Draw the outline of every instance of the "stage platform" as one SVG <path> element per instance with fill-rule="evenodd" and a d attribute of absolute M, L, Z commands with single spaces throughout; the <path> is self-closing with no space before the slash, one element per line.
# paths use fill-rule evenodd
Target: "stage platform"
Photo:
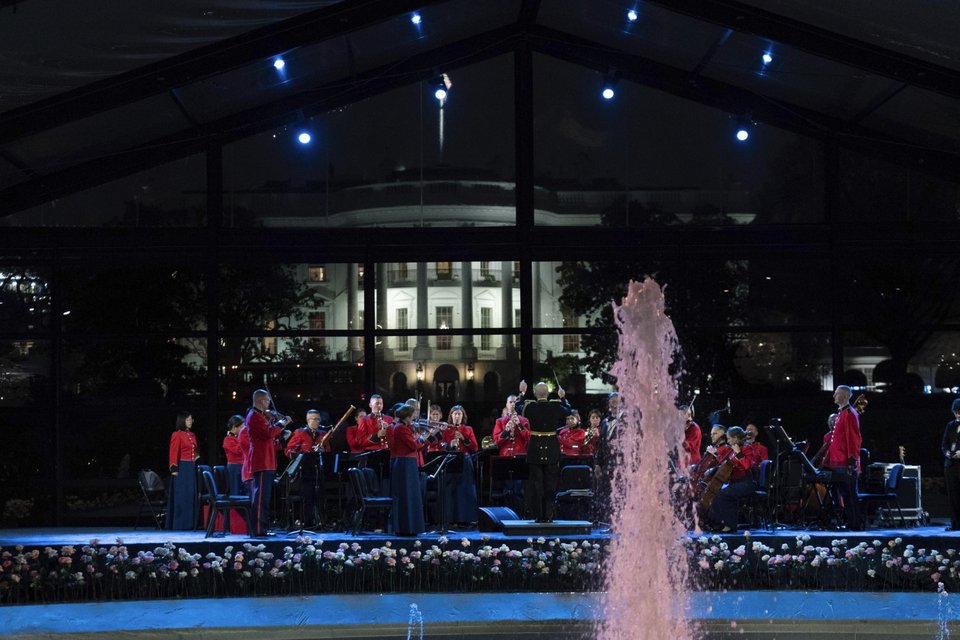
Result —
<path fill-rule="evenodd" d="M 7 549 L 14 546 L 37 547 L 87 544 L 96 539 L 101 546 L 115 544 L 118 538 L 132 550 L 149 549 L 169 543 L 188 548 L 191 552 L 222 549 L 226 546 L 249 543 L 281 548 L 295 541 L 302 534 L 298 531 L 273 531 L 271 536 L 256 538 L 231 534 L 205 538 L 203 531 L 168 531 L 154 529 L 61 527 L 57 528 L 0 529 L 0 547 Z M 604 541 L 615 536 L 608 528 L 585 528 L 579 521 L 560 521 L 544 524 L 520 520 L 509 524 L 507 533 L 464 530 L 442 532 L 427 532 L 415 537 L 403 537 L 377 532 L 354 535 L 344 532 L 307 532 L 302 533 L 328 550 L 342 543 L 358 543 L 365 549 L 381 546 L 388 541 L 395 546 L 409 545 L 412 541 L 435 542 L 442 536 L 451 541 L 469 540 L 471 545 L 518 542 L 532 537 L 559 538 L 565 541 L 586 539 Z M 717 535 L 731 544 L 739 540 L 756 540 L 772 546 L 795 542 L 797 536 L 810 536 L 810 544 L 829 546 L 833 539 L 846 539 L 851 546 L 860 541 L 888 540 L 900 537 L 904 543 L 941 549 L 960 548 L 960 531 L 945 531 L 943 524 L 934 526 L 873 529 L 864 531 L 785 529 L 756 529 L 724 534 L 690 531 L 690 537 Z"/>

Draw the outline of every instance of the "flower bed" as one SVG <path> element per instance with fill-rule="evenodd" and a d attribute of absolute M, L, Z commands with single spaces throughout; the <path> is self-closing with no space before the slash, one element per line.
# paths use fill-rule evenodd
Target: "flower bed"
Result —
<path fill-rule="evenodd" d="M 301 538 L 277 555 L 261 545 L 226 546 L 222 553 L 192 554 L 171 544 L 131 554 L 119 538 L 116 545 L 102 546 L 94 539 L 89 545 L 25 550 L 22 546 L 0 552 L 0 603 L 11 604 L 171 598 L 403 592 L 552 591 L 580 591 L 596 588 L 601 545 L 586 540 L 580 543 L 530 538 L 524 547 L 512 549 L 506 545 L 493 546 L 484 542 L 475 549 L 467 538 L 455 543 L 442 536 L 433 544 L 418 540 L 398 549 L 389 542 L 365 552 L 358 543 L 342 543 L 334 549 L 324 549 L 309 538 Z"/>
<path fill-rule="evenodd" d="M 131 554 L 121 540 L 107 547 L 94 540 L 85 546 L 0 549 L 0 604 L 272 595 L 525 591 L 587 591 L 601 588 L 606 546 L 594 541 L 570 542 L 530 538 L 518 546 L 491 545 L 487 539 L 473 543 L 466 539 L 415 540 L 401 547 L 390 542 L 364 551 L 359 543 L 342 543 L 329 549 L 305 536 L 274 554 L 264 545 L 226 546 L 220 553 L 195 554 L 171 544 Z M 704 536 L 686 541 L 692 587 L 698 590 L 814 590 L 943 592 L 960 590 L 960 551 L 916 548 L 899 538 L 849 544 L 846 539 L 832 539 L 829 546 L 815 546 L 805 533 L 775 547 L 747 536 L 743 537 Z"/>
<path fill-rule="evenodd" d="M 748 533 L 745 540 L 733 548 L 718 535 L 689 539 L 687 546 L 693 579 L 698 590 L 744 589 L 878 591 L 956 591 L 960 586 L 960 553 L 952 548 L 941 551 L 935 549 L 917 548 L 912 544 L 904 545 L 901 539 L 863 541 L 851 546 L 846 539 L 832 539 L 829 546 L 810 545 L 810 535 L 797 535 L 793 544 L 782 543 L 776 548 L 751 540 Z"/>

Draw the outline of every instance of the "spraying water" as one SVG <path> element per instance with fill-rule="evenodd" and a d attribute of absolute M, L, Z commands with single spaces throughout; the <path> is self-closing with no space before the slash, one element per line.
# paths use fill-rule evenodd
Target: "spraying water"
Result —
<path fill-rule="evenodd" d="M 689 596 L 686 586 L 687 560 L 683 545 L 687 530 L 672 508 L 668 453 L 676 451 L 683 438 L 684 422 L 676 407 L 677 394 L 676 381 L 669 371 L 678 343 L 672 322 L 665 314 L 663 293 L 655 281 L 648 279 L 641 283 L 631 282 L 621 305 L 613 307 L 620 336 L 619 358 L 613 369 L 626 412 L 615 446 L 621 457 L 612 477 L 612 526 L 618 537 L 610 546 L 606 579 L 605 620 L 599 624 L 597 637 L 601 640 L 631 639 L 686 640 L 693 638 L 693 630 L 686 618 Z"/>
<path fill-rule="evenodd" d="M 422 614 L 415 603 L 411 603 L 410 608 L 408 623 L 407 640 L 423 640 L 423 621 Z"/>

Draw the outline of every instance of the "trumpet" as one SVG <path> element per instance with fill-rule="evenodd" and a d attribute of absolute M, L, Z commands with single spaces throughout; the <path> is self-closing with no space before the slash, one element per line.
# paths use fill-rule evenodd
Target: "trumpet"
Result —
<path fill-rule="evenodd" d="M 504 431 L 508 439 L 514 439 L 516 435 L 516 429 L 521 427 L 518 419 L 518 415 L 516 412 L 512 412 L 507 423 L 504 428 Z"/>

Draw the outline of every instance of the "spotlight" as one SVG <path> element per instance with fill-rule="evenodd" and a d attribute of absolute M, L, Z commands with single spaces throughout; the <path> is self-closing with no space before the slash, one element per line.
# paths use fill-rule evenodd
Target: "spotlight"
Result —
<path fill-rule="evenodd" d="M 444 101 L 447 96 L 447 92 L 444 87 L 440 87 L 436 89 L 434 94 L 435 98 L 439 101 Z"/>
<path fill-rule="evenodd" d="M 411 23 L 416 26 L 420 26 L 422 22 L 422 17 L 418 12 L 414 12 L 410 18 Z"/>
<path fill-rule="evenodd" d="M 312 137 L 310 133 L 306 131 L 301 131 L 297 137 L 298 142 L 302 145 L 306 145 L 310 143 L 312 139 Z"/>
<path fill-rule="evenodd" d="M 764 65 L 769 65 L 773 60 L 773 58 L 770 52 L 764 52 L 762 56 L 762 61 Z"/>
<path fill-rule="evenodd" d="M 277 57 L 273 64 L 274 68 L 278 71 L 282 71 L 283 70 L 285 66 L 285 62 L 282 57 Z"/>
<path fill-rule="evenodd" d="M 637 21 L 638 19 L 638 14 L 636 10 L 634 9 L 630 9 L 627 13 L 627 20 L 632 23 Z"/>
<path fill-rule="evenodd" d="M 611 86 L 607 85 L 602 89 L 601 96 L 606 100 L 612 100 L 615 96 L 615 91 Z"/>
<path fill-rule="evenodd" d="M 748 139 L 750 134 L 748 129 L 744 126 L 739 126 L 735 134 L 738 141 L 743 142 Z"/>
<path fill-rule="evenodd" d="M 452 86 L 452 82 L 447 74 L 443 73 L 438 76 L 431 81 L 431 84 L 434 89 L 434 96 L 440 103 L 443 106 Z"/>

